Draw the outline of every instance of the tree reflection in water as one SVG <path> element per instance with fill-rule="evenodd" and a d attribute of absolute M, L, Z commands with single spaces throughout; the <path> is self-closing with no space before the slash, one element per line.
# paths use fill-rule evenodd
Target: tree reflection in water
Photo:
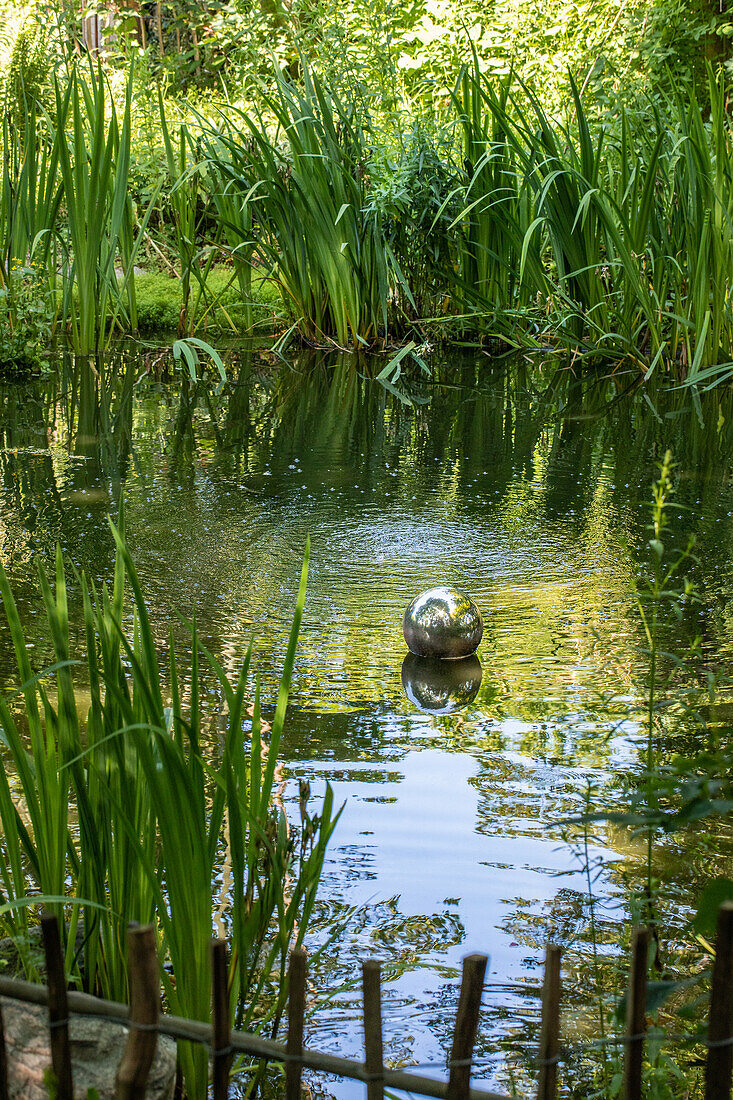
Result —
<path fill-rule="evenodd" d="M 635 744 L 642 666 L 630 585 L 646 542 L 647 502 L 657 460 L 670 445 L 678 462 L 679 545 L 696 532 L 703 604 L 670 629 L 666 649 L 701 632 L 706 653 L 730 657 L 733 637 L 732 488 L 733 398 L 712 394 L 692 416 L 681 391 L 626 397 L 633 377 L 576 378 L 568 371 L 466 356 L 437 364 L 435 381 L 414 383 L 412 408 L 371 381 L 369 363 L 352 357 L 304 352 L 276 370 L 267 354 L 247 347 L 228 357 L 229 383 L 223 390 L 169 376 L 159 356 L 122 349 L 103 362 L 63 358 L 50 376 L 0 386 L 0 543 L 41 668 L 52 653 L 41 622 L 32 619 L 33 557 L 51 560 L 55 542 L 96 580 L 110 578 L 114 551 L 105 518 L 125 492 L 127 528 L 161 648 L 195 607 L 202 639 L 230 671 L 239 665 L 254 630 L 266 700 L 280 667 L 306 534 L 313 536 L 311 577 L 284 753 L 287 798 L 297 814 L 297 779 L 332 780 L 348 804 L 335 839 L 320 912 L 322 938 L 343 914 L 353 914 L 345 932 L 315 968 L 319 986 L 353 977 L 357 955 L 377 952 L 388 960 L 385 1019 L 394 1061 L 439 1061 L 449 1042 L 460 956 L 471 949 L 490 952 L 491 965 L 481 1050 L 489 1059 L 484 1079 L 507 1087 L 506 1050 L 536 1035 L 538 963 L 549 934 L 565 943 L 567 982 L 576 1033 L 588 1026 L 589 955 L 588 884 L 553 822 L 579 811 L 589 779 L 600 804 L 620 798 L 616 779 L 639 768 Z M 411 595 L 440 582 L 465 587 L 487 613 L 479 668 L 456 687 L 435 686 L 410 667 L 405 675 L 413 701 L 403 695 L 401 615 Z M 602 823 L 590 848 L 598 870 L 596 918 L 608 988 L 614 988 L 632 892 L 643 860 L 627 831 Z M 701 855 L 700 839 L 680 833 L 660 846 L 659 870 L 669 931 L 679 930 L 700 882 L 728 859 L 728 841 L 720 834 Z M 362 1049 L 355 994 L 346 991 L 315 1016 L 313 1039 L 357 1057 Z M 215 752 L 220 699 L 211 690 L 208 739 Z M 0 683 L 8 688 L 12 675 L 0 623 Z"/>

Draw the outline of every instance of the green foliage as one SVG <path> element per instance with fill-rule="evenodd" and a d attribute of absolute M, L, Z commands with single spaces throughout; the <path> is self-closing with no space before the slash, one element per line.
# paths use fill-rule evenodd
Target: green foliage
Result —
<path fill-rule="evenodd" d="M 97 590 L 84 576 L 75 578 L 83 602 L 86 654 L 81 660 L 72 655 L 67 580 L 61 554 L 57 551 L 55 591 L 41 566 L 38 577 L 56 661 L 50 668 L 33 672 L 12 590 L 0 565 L 0 588 L 21 684 L 14 698 L 0 697 L 0 728 L 17 782 L 11 787 L 5 767 L 0 769 L 0 910 L 29 975 L 36 974 L 27 944 L 31 908 L 43 903 L 70 920 L 66 941 L 66 965 L 71 980 L 117 1001 L 126 997 L 125 929 L 131 920 L 155 924 L 160 944 L 161 980 L 172 1012 L 208 1020 L 211 996 L 208 952 L 221 858 L 228 859 L 234 881 L 225 916 L 231 928 L 233 948 L 229 976 L 233 1009 L 245 1027 L 276 1029 L 285 1004 L 287 951 L 302 941 L 314 903 L 326 846 L 336 822 L 330 788 L 317 819 L 304 810 L 308 834 L 298 846 L 281 811 L 273 804 L 273 784 L 305 594 L 307 553 L 268 746 L 263 743 L 259 683 L 248 687 L 251 648 L 234 682 L 198 639 L 195 620 L 191 625 L 190 673 L 170 639 L 167 668 L 163 669 L 135 568 L 120 531 L 112 527 L 116 548 L 114 588 Z M 226 726 L 218 755 L 204 753 L 201 703 L 205 681 L 214 683 L 226 704 Z M 207 1096 L 208 1060 L 203 1048 L 182 1043 L 179 1051 L 188 1097 L 201 1100 Z M 75 671 L 82 664 L 89 703 L 84 715 Z M 131 630 L 123 628 L 127 588 L 134 611 Z M 76 930 L 84 914 L 83 958 L 76 957 Z M 253 714 L 246 748 L 242 725 L 248 703 Z"/>
<path fill-rule="evenodd" d="M 141 327 L 176 327 L 180 336 L 219 326 L 250 330 L 255 322 L 252 276 L 259 269 L 279 289 L 284 310 L 307 341 L 360 348 L 412 333 L 413 325 L 430 319 L 443 330 L 499 336 L 511 345 L 565 347 L 588 362 L 631 360 L 645 373 L 663 369 L 688 384 L 711 385 L 731 375 L 733 324 L 729 274 L 733 260 L 733 144 L 723 74 L 709 67 L 705 80 L 661 77 L 649 96 L 635 77 L 603 74 L 617 34 L 623 39 L 640 13 L 621 0 L 608 28 L 590 6 L 547 3 L 542 51 L 534 44 L 520 7 L 505 15 L 517 32 L 506 47 L 504 25 L 473 2 L 459 13 L 451 0 L 416 0 L 406 7 L 382 0 L 368 10 L 323 2 L 253 5 L 243 0 L 226 5 L 226 20 L 254 16 L 258 35 L 267 27 L 286 66 L 258 60 L 244 90 L 250 102 L 174 106 L 153 83 L 156 66 L 151 48 L 126 73 L 74 65 L 56 81 L 55 107 L 46 117 L 29 98 L 15 121 L 5 120 L 0 242 L 7 276 L 10 257 L 43 262 L 50 291 L 59 286 L 61 322 L 77 352 L 103 350 L 113 332 L 139 329 L 135 261 L 143 256 L 179 275 L 180 300 L 174 326 L 158 285 Z M 183 5 L 166 19 L 194 19 L 198 55 L 224 47 L 196 21 L 223 14 L 215 7 L 203 16 Z M 559 44 L 587 38 L 568 74 Z M 217 282 L 215 270 L 230 264 L 236 291 Z M 297 42 L 308 31 L 309 49 L 319 51 L 317 71 Z M 170 58 L 172 24 L 164 28 L 162 60 Z"/>
<path fill-rule="evenodd" d="M 256 321 L 271 330 L 274 317 L 282 312 L 279 295 L 269 282 L 256 277 L 251 281 L 249 300 L 245 300 L 239 283 L 233 280 L 233 270 L 222 266 L 211 267 L 206 280 L 206 300 L 199 299 L 197 312 L 192 317 L 194 331 L 204 331 L 208 333 L 246 332 Z M 180 319 L 181 293 L 179 281 L 169 275 L 151 271 L 135 275 L 136 300 L 139 332 L 154 336 L 176 333 Z"/>
<path fill-rule="evenodd" d="M 476 66 L 464 70 L 457 98 L 472 177 L 464 198 L 476 197 L 460 212 L 465 234 L 461 255 L 464 286 L 479 291 L 485 301 L 473 294 L 475 312 L 500 310 L 512 335 L 512 310 L 530 308 L 533 300 L 544 303 L 554 339 L 588 355 L 637 360 L 649 371 L 659 365 L 693 379 L 701 370 L 733 359 L 733 329 L 728 277 L 731 242 L 731 142 L 722 79 L 709 72 L 710 124 L 691 86 L 652 109 L 621 109 L 620 124 L 589 116 L 579 88 L 571 81 L 572 109 L 561 123 L 553 119 L 530 89 L 519 81 L 504 83 L 498 95 Z"/>
<path fill-rule="evenodd" d="M 18 5 L 7 2 L 0 4 L 0 115 L 11 118 L 17 114 L 22 114 L 24 105 L 39 98 L 49 71 L 49 37 L 47 31 L 47 23 L 42 14 L 32 3 Z"/>
<path fill-rule="evenodd" d="M 698 935 L 713 941 L 715 935 L 718 915 L 721 905 L 727 902 L 733 901 L 733 880 L 723 876 L 712 879 L 704 889 L 698 901 L 697 911 L 693 923 L 694 932 Z"/>
<path fill-rule="evenodd" d="M 147 272 L 135 277 L 138 318 L 138 326 L 141 333 L 149 334 L 176 332 L 178 325 L 181 306 L 181 294 L 179 281 L 169 275 L 156 272 Z"/>
<path fill-rule="evenodd" d="M 534 199 L 530 185 L 532 162 L 522 159 L 523 146 L 515 141 L 516 133 L 506 112 L 512 83 L 509 77 L 501 81 L 498 92 L 481 74 L 478 57 L 474 50 L 472 66 L 462 66 L 453 98 L 463 142 L 463 163 L 465 175 L 460 196 L 464 205 L 454 224 L 460 225 L 459 301 L 465 310 L 488 308 L 494 317 L 504 311 L 527 306 L 530 292 L 545 290 L 545 281 L 541 272 L 539 244 L 533 236 Z"/>
<path fill-rule="evenodd" d="M 392 287 L 392 300 L 403 314 L 422 318 L 441 313 L 446 295 L 446 277 L 455 263 L 456 242 L 451 224 L 457 212 L 457 175 L 452 154 L 452 144 L 445 133 L 434 132 L 421 120 L 415 119 L 395 150 L 386 149 L 381 163 L 376 158 L 370 167 L 369 206 L 380 218 L 383 233 L 405 282 L 397 279 Z"/>
<path fill-rule="evenodd" d="M 663 617 L 671 613 L 681 617 L 683 604 L 692 597 L 694 590 L 690 581 L 681 577 L 681 569 L 691 560 L 694 543 L 692 539 L 681 553 L 669 555 L 664 543 L 669 525 L 670 496 L 672 491 L 672 453 L 667 451 L 661 464 L 659 476 L 653 487 L 649 546 L 651 560 L 649 572 L 635 586 L 638 610 L 647 646 L 648 666 L 644 695 L 646 728 L 645 765 L 645 780 L 637 808 L 650 819 L 647 826 L 646 891 L 645 905 L 648 921 L 657 922 L 654 894 L 654 843 L 659 805 L 658 788 L 658 727 L 661 713 L 670 707 L 669 688 L 682 659 L 664 662 L 665 653 L 661 650 L 660 637 Z M 698 638 L 685 658 L 695 654 L 699 643 Z"/>
<path fill-rule="evenodd" d="M 622 792 L 613 791 L 612 809 L 594 809 L 600 794 L 589 780 L 583 815 L 562 824 L 572 827 L 565 837 L 572 845 L 586 879 L 593 955 L 593 993 L 599 1038 L 597 1061 L 590 1057 L 588 1071 L 596 1075 L 599 1096 L 618 1096 L 623 1080 L 623 1064 L 618 1048 L 607 1043 L 607 1033 L 625 1024 L 626 996 L 618 983 L 627 979 L 625 964 L 620 975 L 602 967 L 601 936 L 596 907 L 609 901 L 595 892 L 604 871 L 605 855 L 592 853 L 596 838 L 591 831 L 599 821 L 608 821 L 645 840 L 642 880 L 629 898 L 631 923 L 647 925 L 651 933 L 648 964 L 657 979 L 647 984 L 646 1011 L 652 1022 L 644 1062 L 645 1095 L 666 1100 L 678 1095 L 694 1095 L 689 1054 L 670 1054 L 669 1044 L 694 1046 L 702 1037 L 700 1019 L 709 1002 L 706 939 L 714 928 L 720 903 L 730 897 L 733 884 L 728 879 L 713 880 L 703 891 L 697 916 L 688 927 L 684 970 L 678 966 L 679 930 L 666 938 L 664 912 L 668 900 L 659 882 L 664 855 L 660 841 L 664 834 L 685 828 L 690 820 L 679 813 L 682 790 L 676 787 L 667 756 L 669 737 L 693 727 L 704 743 L 703 701 L 709 697 L 714 682 L 701 677 L 700 639 L 696 637 L 686 646 L 681 643 L 680 625 L 690 604 L 696 601 L 695 589 L 685 570 L 694 567 L 693 540 L 677 550 L 672 536 L 673 484 L 674 465 L 669 449 L 659 466 L 659 474 L 653 485 L 648 539 L 642 549 L 645 560 L 633 587 L 642 635 L 643 670 L 636 683 L 642 714 L 638 744 L 640 766 L 622 778 Z M 637 665 L 640 656 L 635 646 L 632 658 Z M 608 1013 L 611 1000 L 616 1004 L 613 1016 Z M 725 812 L 733 811 L 732 801 Z"/>
<path fill-rule="evenodd" d="M 318 343 L 332 336 L 342 347 L 368 345 L 386 332 L 389 286 L 397 266 L 382 233 L 380 214 L 367 204 L 368 141 L 366 123 L 353 100 L 343 101 L 325 88 L 317 76 L 304 67 L 301 84 L 297 84 L 278 69 L 276 92 L 263 98 L 288 144 L 288 156 L 270 136 L 263 116 L 234 112 L 222 128 L 205 127 L 203 137 L 212 171 L 220 175 L 230 206 L 229 224 L 238 216 L 242 242 L 247 242 L 250 215 L 258 226 L 258 247 L 269 262 L 271 276 L 280 287 L 284 302 L 294 309 L 304 336 Z"/>
<path fill-rule="evenodd" d="M 50 342 L 55 312 L 55 305 L 43 274 L 33 264 L 23 267 L 16 261 L 8 278 L 2 279 L 0 286 L 0 367 L 12 370 L 37 367 L 41 362 Z"/>
<path fill-rule="evenodd" d="M 202 151 L 208 161 L 210 194 L 219 227 L 222 247 L 234 269 L 239 287 L 241 302 L 245 308 L 244 327 L 251 329 L 253 324 L 252 303 L 252 271 L 255 243 L 252 218 L 251 192 L 243 192 L 244 179 L 241 174 L 241 136 L 236 119 L 232 121 L 224 116 L 214 130 L 207 125 L 203 126 Z"/>
<path fill-rule="evenodd" d="M 280 66 L 294 74 L 298 65 L 298 45 L 310 64 L 317 62 L 327 84 L 345 88 L 359 83 L 369 89 L 370 107 L 384 118 L 416 101 L 435 109 L 448 103 L 458 69 L 473 46 L 482 72 L 501 79 L 513 68 L 541 95 L 549 112 L 555 114 L 569 95 L 567 73 L 573 71 L 603 99 L 622 85 L 625 98 L 661 84 L 671 89 L 679 72 L 703 78 L 706 59 L 725 63 L 730 57 L 731 16 L 706 0 L 666 0 L 654 5 L 643 0 L 606 0 L 602 5 L 586 0 L 518 0 L 510 6 L 494 0 L 379 0 L 365 6 L 357 0 L 294 0 L 286 5 L 279 0 L 219 0 L 203 9 L 187 0 L 166 7 L 164 18 L 165 55 L 161 63 L 177 86 L 214 84 L 223 79 L 233 96 L 259 76 L 270 79 L 269 57 L 272 50 Z M 157 31 L 150 35 L 157 53 Z"/>
<path fill-rule="evenodd" d="M 39 118 L 36 103 L 24 98 L 22 110 L 13 117 L 4 115 L 2 127 L 2 186 L 0 190 L 0 265 L 6 283 L 10 278 L 13 266 L 37 263 L 42 268 L 47 265 L 55 270 L 57 260 L 55 230 L 61 198 L 61 185 L 58 161 L 58 150 L 52 128 L 44 118 Z"/>
<path fill-rule="evenodd" d="M 121 123 L 115 105 L 106 94 L 105 77 L 100 63 L 96 68 L 73 70 L 64 88 L 55 83 L 55 109 L 56 139 L 66 214 L 63 289 L 63 314 L 75 352 L 88 353 L 101 349 L 121 312 L 134 330 L 137 325 L 133 270 L 152 202 L 136 235 L 128 186 L 131 134 L 130 108 L 133 79 L 128 79 Z M 123 275 L 118 279 L 115 264 L 120 259 Z"/>
<path fill-rule="evenodd" d="M 209 250 L 207 259 L 203 259 L 200 238 L 200 229 L 205 212 L 200 209 L 203 190 L 201 179 L 201 166 L 192 154 L 190 133 L 182 123 L 172 141 L 169 131 L 162 94 L 159 92 L 159 117 L 166 156 L 167 174 L 166 184 L 168 192 L 167 212 L 171 221 L 180 270 L 181 306 L 178 328 L 179 335 L 190 333 L 198 302 L 205 289 L 206 279 L 215 258 L 214 250 Z M 191 301 L 192 277 L 198 286 L 195 301 Z"/>
<path fill-rule="evenodd" d="M 185 362 L 189 377 L 192 382 L 198 382 L 198 368 L 201 362 L 201 353 L 208 357 L 218 370 L 222 387 L 226 383 L 227 379 L 226 371 L 222 360 L 218 352 L 210 344 L 195 337 L 190 336 L 175 341 L 172 348 L 174 360 Z"/>

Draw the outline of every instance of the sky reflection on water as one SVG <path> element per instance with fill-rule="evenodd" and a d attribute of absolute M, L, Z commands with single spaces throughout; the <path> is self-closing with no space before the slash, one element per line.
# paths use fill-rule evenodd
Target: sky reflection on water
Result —
<path fill-rule="evenodd" d="M 315 966 L 316 985 L 331 988 L 356 975 L 356 958 L 375 952 L 386 960 L 385 1025 L 393 1062 L 440 1063 L 448 1046 L 461 956 L 476 949 L 492 956 L 481 1040 L 485 1082 L 507 1086 L 501 1039 L 535 1036 L 540 958 L 549 935 L 566 947 L 577 1000 L 583 998 L 582 968 L 588 954 L 586 880 L 554 821 L 581 811 L 588 783 L 607 798 L 618 773 L 635 768 L 641 639 L 630 590 L 644 536 L 654 465 L 669 442 L 678 445 L 681 502 L 688 505 L 677 539 L 698 532 L 705 603 L 680 629 L 683 637 L 702 629 L 708 653 L 730 654 L 731 570 L 730 409 L 705 408 L 700 426 L 672 404 L 659 422 L 641 402 L 617 402 L 613 384 L 580 384 L 549 370 L 532 376 L 518 368 L 491 374 L 485 360 L 445 364 L 426 404 L 411 411 L 364 378 L 347 358 L 313 363 L 305 357 L 278 375 L 260 357 L 243 355 L 234 384 L 217 397 L 204 386 L 136 379 L 136 363 L 123 357 L 99 383 L 84 365 L 44 381 L 0 387 L 0 551 L 14 581 L 39 668 L 50 651 L 37 610 L 32 558 L 50 558 L 55 541 L 97 581 L 110 575 L 113 551 L 105 517 L 124 487 L 128 536 L 162 646 L 175 607 L 186 617 L 196 609 L 201 636 L 230 670 L 237 667 L 254 632 L 261 675 L 270 692 L 280 669 L 307 533 L 311 536 L 311 573 L 283 757 L 281 798 L 296 816 L 298 779 L 309 779 L 316 799 L 329 780 L 345 809 L 331 848 L 313 942 L 350 912 L 345 935 Z M 403 694 L 401 613 L 416 592 L 446 582 L 469 591 L 483 612 L 482 684 L 474 701 L 460 713 L 430 717 Z M 590 854 L 600 862 L 598 921 L 605 954 L 615 954 L 642 854 L 620 829 L 603 825 Z M 362 1050 L 357 999 L 347 988 L 314 1014 L 309 1039 L 357 1058 Z M 670 892 L 670 921 L 679 920 L 699 878 L 693 864 L 682 868 L 676 839 L 663 869 Z M 7 688 L 13 674 L 0 648 L 0 683 Z M 213 731 L 219 700 L 210 698 Z"/>

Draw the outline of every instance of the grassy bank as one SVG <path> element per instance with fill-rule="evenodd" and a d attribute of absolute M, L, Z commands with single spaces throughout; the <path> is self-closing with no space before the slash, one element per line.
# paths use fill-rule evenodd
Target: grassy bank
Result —
<path fill-rule="evenodd" d="M 256 331 L 271 332 L 285 318 L 281 299 L 275 287 L 267 280 L 255 273 L 251 289 L 251 319 L 241 297 L 231 269 L 216 266 L 210 272 L 206 281 L 206 294 L 199 300 L 193 319 L 193 329 L 201 335 L 241 333 L 249 330 L 248 320 Z M 175 335 L 178 329 L 181 311 L 181 292 L 180 281 L 175 275 L 154 271 L 143 271 L 135 276 L 137 304 L 138 330 L 142 335 Z"/>

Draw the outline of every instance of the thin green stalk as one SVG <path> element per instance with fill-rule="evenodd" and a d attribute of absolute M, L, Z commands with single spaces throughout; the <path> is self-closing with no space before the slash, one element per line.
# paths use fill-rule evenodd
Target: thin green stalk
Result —
<path fill-rule="evenodd" d="M 55 82 L 55 112 L 56 140 L 67 217 L 65 266 L 63 284 L 63 314 L 74 351 L 86 355 L 106 348 L 114 326 L 135 324 L 134 263 L 158 193 L 152 197 L 136 234 L 133 227 L 129 183 L 131 148 L 131 110 L 133 71 L 129 74 L 121 121 L 112 98 L 107 96 L 105 76 L 100 60 L 96 69 L 90 63 L 88 75 L 79 67 L 75 67 L 64 90 Z M 124 271 L 119 280 L 115 268 L 119 260 Z"/>
<path fill-rule="evenodd" d="M 599 960 L 597 924 L 595 913 L 595 899 L 593 891 L 593 879 L 591 873 L 591 859 L 589 845 L 589 834 L 588 823 L 592 812 L 591 803 L 592 788 L 590 780 L 587 784 L 583 819 L 583 864 L 589 901 L 591 940 L 594 979 L 598 998 L 598 1028 L 601 1052 L 604 1094 L 609 1096 L 608 1061 L 608 1051 L 606 1046 L 605 991 L 603 976 Z"/>
<path fill-rule="evenodd" d="M 90 701 L 87 716 L 80 713 L 69 631 L 69 606 L 63 562 L 59 551 L 54 585 L 40 572 L 41 591 L 56 662 L 38 675 L 32 672 L 20 619 L 7 578 L 0 563 L 0 593 L 13 641 L 31 748 L 27 748 L 7 701 L 0 695 L 0 726 L 20 790 L 11 789 L 5 768 L 0 768 L 0 915 L 18 944 L 29 975 L 34 973 L 27 945 L 31 905 L 48 897 L 62 920 L 68 915 L 67 966 L 71 980 L 81 981 L 75 954 L 76 929 L 84 916 L 84 981 L 87 989 L 121 1001 L 127 996 L 124 930 L 132 920 L 154 923 L 159 935 L 162 983 L 172 1012 L 207 1020 L 210 1010 L 209 943 L 220 859 L 229 857 L 235 884 L 229 903 L 234 945 L 230 973 L 233 1009 L 253 1027 L 275 1027 L 284 1007 L 285 982 L 270 1004 L 269 981 L 275 969 L 284 977 L 290 945 L 301 942 L 312 911 L 327 844 L 337 820 L 330 788 L 297 853 L 281 810 L 273 806 L 273 782 L 305 596 L 307 553 L 267 753 L 263 751 L 260 728 L 260 689 L 256 685 L 250 752 L 246 751 L 243 724 L 251 646 L 234 683 L 199 641 L 195 621 L 191 624 L 191 663 L 187 676 L 171 641 L 167 689 L 159 662 L 157 644 L 134 565 L 121 530 L 112 527 L 116 546 L 114 589 L 97 591 L 79 574 L 86 644 L 84 670 Z M 206 759 L 201 742 L 204 665 L 214 675 L 227 701 L 228 725 L 220 758 Z M 181 1043 L 178 1052 L 190 1100 L 206 1100 L 209 1064 L 203 1048 Z M 130 634 L 121 625 L 131 599 L 134 616 Z M 21 795 L 31 827 L 26 829 L 16 801 Z"/>

